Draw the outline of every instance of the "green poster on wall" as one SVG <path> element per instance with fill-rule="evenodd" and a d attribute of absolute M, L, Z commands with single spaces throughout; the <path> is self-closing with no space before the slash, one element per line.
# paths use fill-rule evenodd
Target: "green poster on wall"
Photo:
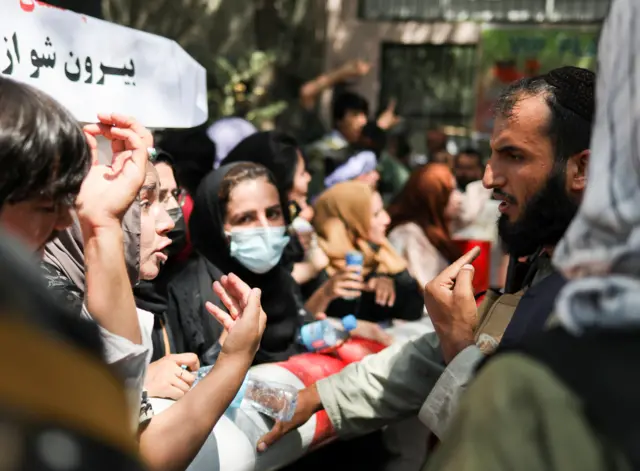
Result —
<path fill-rule="evenodd" d="M 570 65 L 594 70 L 597 63 L 596 58 L 599 27 L 556 27 L 534 26 L 523 27 L 497 26 L 485 26 L 481 34 L 479 69 L 477 79 L 476 107 L 474 129 L 483 135 L 490 135 L 493 127 L 493 109 L 495 101 L 505 86 L 516 80 L 541 74 L 558 67 Z"/>

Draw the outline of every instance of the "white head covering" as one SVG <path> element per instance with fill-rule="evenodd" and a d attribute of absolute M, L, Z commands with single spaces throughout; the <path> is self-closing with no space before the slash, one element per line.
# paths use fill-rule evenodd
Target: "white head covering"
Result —
<path fill-rule="evenodd" d="M 557 268 L 572 281 L 562 290 L 557 301 L 556 311 L 565 328 L 576 335 L 589 327 L 616 328 L 634 325 L 640 326 L 640 62 L 634 58 L 640 47 L 640 4 L 637 0 L 615 0 L 602 33 L 599 48 L 599 72 L 597 80 L 595 127 L 592 140 L 587 187 L 579 212 L 555 251 L 553 261 Z"/>
<path fill-rule="evenodd" d="M 230 152 L 234 148 L 243 140 L 247 137 L 257 132 L 257 128 L 247 120 L 236 117 L 229 117 L 220 119 L 211 125 L 207 130 L 207 135 L 216 144 L 216 155 L 214 163 L 214 169 L 217 169 L 222 161 Z"/>
<path fill-rule="evenodd" d="M 324 181 L 325 186 L 329 188 L 339 183 L 355 179 L 357 177 L 373 171 L 377 166 L 377 160 L 374 152 L 366 150 L 358 152 L 352 156 L 345 162 L 334 170 Z"/>

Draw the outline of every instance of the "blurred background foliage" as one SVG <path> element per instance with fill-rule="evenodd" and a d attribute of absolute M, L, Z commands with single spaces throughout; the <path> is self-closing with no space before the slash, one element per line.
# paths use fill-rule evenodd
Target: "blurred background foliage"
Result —
<path fill-rule="evenodd" d="M 207 69 L 210 122 L 224 116 L 240 115 L 245 117 L 261 128 L 271 128 L 276 116 L 286 108 L 288 102 L 295 100 L 299 85 L 322 72 L 326 29 L 326 5 L 320 0 L 256 0 L 252 1 L 222 0 L 102 0 L 102 15 L 105 20 L 163 36 L 174 40 Z"/>

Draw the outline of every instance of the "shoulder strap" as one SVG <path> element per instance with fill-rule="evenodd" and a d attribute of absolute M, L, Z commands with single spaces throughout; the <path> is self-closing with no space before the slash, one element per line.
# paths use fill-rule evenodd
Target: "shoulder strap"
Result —
<path fill-rule="evenodd" d="M 488 354 L 492 353 L 498 346 L 515 312 L 519 302 L 523 294 L 523 290 L 512 294 L 501 294 L 489 289 L 483 302 L 478 309 L 479 320 L 479 324 L 475 334 L 475 340 L 477 345 L 483 353 Z"/>

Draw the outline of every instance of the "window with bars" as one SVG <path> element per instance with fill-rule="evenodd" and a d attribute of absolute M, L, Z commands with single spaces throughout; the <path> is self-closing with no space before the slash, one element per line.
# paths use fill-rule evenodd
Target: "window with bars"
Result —
<path fill-rule="evenodd" d="M 360 0 L 359 7 L 361 18 L 368 20 L 463 21 L 468 20 L 510 22 L 597 22 L 603 20 L 612 0 Z"/>
<path fill-rule="evenodd" d="M 474 79 L 477 69 L 477 46 L 443 45 L 410 45 L 394 43 L 383 43 L 381 52 L 380 87 L 379 103 L 384 106 L 394 97 L 397 101 L 397 110 L 413 133 L 424 134 L 424 130 L 446 127 L 468 128 L 472 121 L 474 110 Z"/>

